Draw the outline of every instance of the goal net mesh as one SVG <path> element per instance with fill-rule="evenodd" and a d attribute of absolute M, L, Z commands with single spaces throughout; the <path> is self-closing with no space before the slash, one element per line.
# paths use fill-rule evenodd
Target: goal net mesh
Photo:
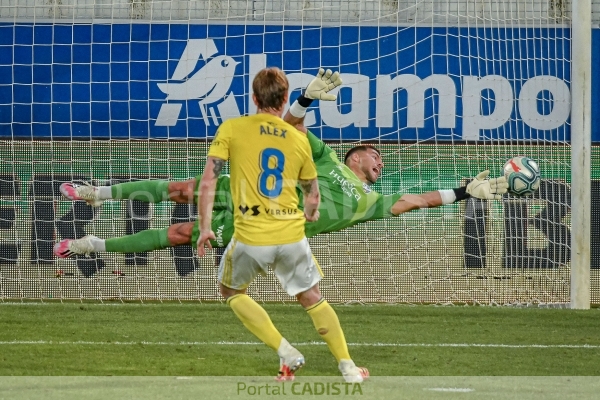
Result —
<path fill-rule="evenodd" d="M 341 71 L 344 82 L 335 104 L 322 102 L 309 110 L 306 124 L 341 156 L 356 143 L 377 144 L 386 167 L 373 189 L 384 193 L 418 193 L 461 186 L 484 169 L 501 176 L 504 162 L 515 155 L 527 155 L 539 163 L 544 182 L 532 198 L 505 196 L 502 201 L 471 200 L 438 208 L 421 210 L 311 238 L 311 247 L 325 274 L 320 288 L 329 301 L 454 304 L 524 304 L 569 302 L 570 292 L 570 64 L 571 60 L 570 1 L 546 0 L 477 1 L 460 0 L 302 1 L 1 0 L 0 9 L 0 299 L 220 300 L 216 282 L 218 251 L 198 260 L 192 246 L 135 254 L 103 254 L 60 261 L 51 254 L 55 240 L 93 234 L 101 238 L 112 238 L 195 219 L 195 207 L 167 202 L 152 204 L 135 201 L 107 201 L 99 209 L 61 198 L 57 186 L 71 180 L 103 184 L 152 179 L 184 180 L 200 174 L 211 139 L 224 119 L 254 112 L 249 91 L 254 74 L 264 66 L 278 66 L 287 73 L 295 97 L 321 66 Z M 260 301 L 291 301 L 271 274 L 258 277 L 248 291 Z M 598 277 L 592 269 L 592 303 L 599 303 Z M 600 158 L 594 147 L 593 163 Z"/>

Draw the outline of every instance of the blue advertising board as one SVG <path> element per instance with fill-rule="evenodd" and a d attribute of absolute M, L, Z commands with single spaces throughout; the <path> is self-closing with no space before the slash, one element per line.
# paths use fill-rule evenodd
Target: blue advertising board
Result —
<path fill-rule="evenodd" d="M 278 66 L 288 74 L 293 96 L 307 84 L 321 66 L 339 70 L 344 80 L 337 103 L 320 101 L 307 115 L 307 124 L 325 139 L 336 140 L 380 139 L 385 140 L 542 140 L 562 142 L 569 140 L 570 84 L 570 32 L 563 28 L 501 28 L 334 26 L 155 24 L 144 23 L 126 24 L 52 24 L 0 23 L 0 138 L 137 138 L 176 139 L 213 137 L 222 120 L 255 111 L 249 96 L 252 78 L 264 66 Z M 594 138 L 600 141 L 600 134 L 594 122 Z M 599 44 L 598 32 L 594 30 L 594 45 Z"/>

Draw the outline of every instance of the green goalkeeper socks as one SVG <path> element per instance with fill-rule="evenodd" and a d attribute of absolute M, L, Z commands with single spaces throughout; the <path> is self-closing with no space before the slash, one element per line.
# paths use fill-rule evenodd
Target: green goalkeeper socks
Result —
<path fill-rule="evenodd" d="M 140 181 L 117 184 L 110 187 L 111 189 L 112 199 L 137 200 L 149 203 L 158 203 L 162 201 L 168 200 L 168 189 L 169 181 L 159 180 L 151 180 L 147 181 Z"/>
<path fill-rule="evenodd" d="M 168 228 L 156 230 L 147 230 L 131 235 L 108 239 L 105 240 L 105 247 L 107 252 L 126 253 L 142 252 L 162 249 L 172 247 L 167 234 Z"/>

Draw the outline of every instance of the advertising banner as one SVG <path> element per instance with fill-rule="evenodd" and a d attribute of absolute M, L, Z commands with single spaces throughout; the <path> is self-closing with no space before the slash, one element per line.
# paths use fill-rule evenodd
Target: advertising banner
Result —
<path fill-rule="evenodd" d="M 280 66 L 288 75 L 293 95 L 307 84 L 320 67 L 340 70 L 345 81 L 337 103 L 322 102 L 307 114 L 307 124 L 327 140 L 440 140 L 445 141 L 508 140 L 569 141 L 571 31 L 560 27 L 471 28 L 449 27 L 319 26 L 224 24 L 47 24 L 0 24 L 0 137 L 25 138 L 149 138 L 158 139 L 211 138 L 225 119 L 253 112 L 251 82 L 257 71 L 266 66 Z M 595 128 L 594 138 L 600 141 L 600 135 Z"/>

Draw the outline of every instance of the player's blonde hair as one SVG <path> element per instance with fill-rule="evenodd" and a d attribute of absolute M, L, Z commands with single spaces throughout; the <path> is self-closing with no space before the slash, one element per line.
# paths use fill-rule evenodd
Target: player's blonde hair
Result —
<path fill-rule="evenodd" d="M 259 109 L 271 109 L 278 110 L 284 105 L 289 87 L 289 82 L 284 72 L 280 69 L 276 67 L 271 67 L 260 70 L 254 79 L 252 86 L 254 94 L 256 98 L 257 105 Z"/>

